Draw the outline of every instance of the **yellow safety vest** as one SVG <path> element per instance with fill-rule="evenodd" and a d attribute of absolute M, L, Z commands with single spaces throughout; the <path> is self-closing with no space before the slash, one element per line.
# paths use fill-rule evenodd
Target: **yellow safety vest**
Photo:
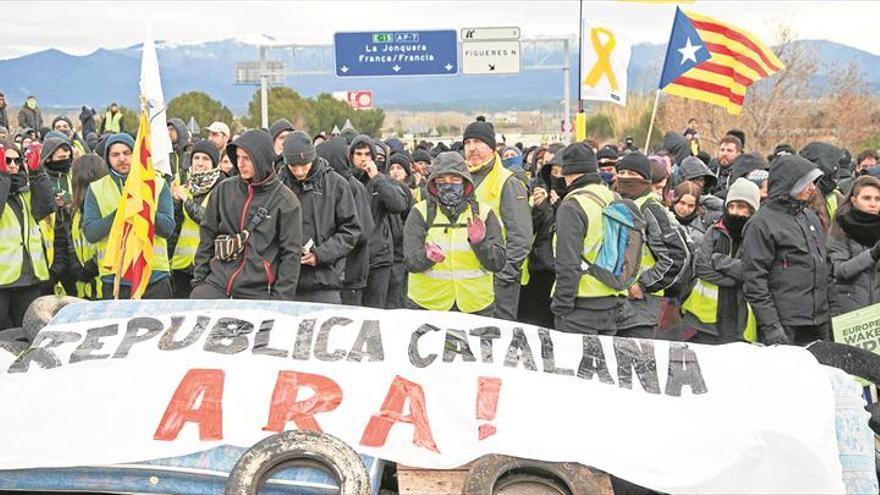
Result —
<path fill-rule="evenodd" d="M 502 219 L 500 208 L 502 190 L 504 185 L 509 178 L 513 176 L 513 173 L 503 167 L 499 154 L 495 153 L 492 164 L 492 168 L 480 184 L 475 190 L 475 196 L 478 202 L 489 206 L 495 214 L 500 224 L 501 228 L 502 238 L 506 241 L 506 227 Z M 521 278 L 521 285 L 526 285 L 530 278 L 527 265 L 524 260 Z"/>
<path fill-rule="evenodd" d="M 31 195 L 29 191 L 21 192 L 19 198 L 22 204 L 22 214 L 25 225 L 23 228 L 12 208 L 7 204 L 0 219 L 0 286 L 12 284 L 20 278 L 24 259 L 25 251 L 28 253 L 36 278 L 41 281 L 48 280 L 49 276 L 48 264 L 45 255 L 43 241 L 40 228 L 34 219 L 31 209 Z"/>
<path fill-rule="evenodd" d="M 75 254 L 80 264 L 84 264 L 88 261 L 94 259 L 97 264 L 101 261 L 95 258 L 98 252 L 96 246 L 87 241 L 83 232 L 81 211 L 77 211 L 73 216 L 71 230 L 71 236 L 74 247 Z M 102 283 L 98 275 L 92 283 L 76 281 L 77 297 L 89 299 L 102 299 Z"/>
<path fill-rule="evenodd" d="M 829 217 L 829 219 L 833 220 L 838 207 L 838 190 L 835 190 L 826 197 L 826 205 Z"/>
<path fill-rule="evenodd" d="M 690 313 L 701 322 L 708 325 L 713 325 L 717 323 L 718 296 L 718 286 L 710 283 L 698 278 L 690 294 L 682 305 L 682 311 Z M 757 340 L 757 326 L 755 317 L 751 309 L 747 304 L 748 313 L 747 324 L 742 336 L 745 341 L 754 342 Z"/>
<path fill-rule="evenodd" d="M 51 267 L 54 262 L 54 252 L 55 226 L 56 214 L 52 213 L 38 223 L 43 242 L 44 249 L 48 265 Z M 66 291 L 60 281 L 55 284 L 53 288 L 53 293 L 57 295 L 66 295 Z"/>
<path fill-rule="evenodd" d="M 589 184 L 567 194 L 564 200 L 571 200 L 576 202 L 584 212 L 588 220 L 588 227 L 583 246 L 582 257 L 588 263 L 595 263 L 604 239 L 604 229 L 603 210 L 600 206 L 581 191 L 588 191 L 602 199 L 606 204 L 610 204 L 614 199 L 613 193 L 606 187 L 600 184 Z M 581 274 L 576 298 L 592 298 L 612 296 L 627 296 L 627 290 L 616 290 L 606 285 L 587 272 L 587 264 L 582 261 Z M 554 233 L 553 244 L 555 255 L 556 243 L 556 237 Z"/>
<path fill-rule="evenodd" d="M 108 132 L 117 133 L 121 132 L 122 112 L 118 112 L 114 115 L 109 111 L 105 113 L 104 122 L 104 132 Z"/>
<path fill-rule="evenodd" d="M 449 225 L 447 218 L 439 212 L 428 227 L 426 241 L 433 242 L 443 250 L 445 261 L 436 264 L 430 269 L 420 273 L 408 273 L 408 297 L 421 307 L 431 310 L 448 311 L 455 304 L 460 311 L 466 313 L 473 313 L 484 309 L 494 302 L 494 281 L 492 272 L 485 270 L 473 250 L 468 240 L 466 224 L 467 218 L 473 218 L 473 212 L 468 208 L 459 218 L 457 223 Z M 427 201 L 421 201 L 413 207 L 413 212 L 418 212 L 427 223 Z M 486 205 L 479 203 L 478 208 L 480 218 L 485 222 L 491 209 Z"/>
<path fill-rule="evenodd" d="M 92 183 L 89 186 L 98 204 L 100 214 L 103 218 L 115 213 L 121 202 L 121 192 L 110 174 Z M 153 244 L 153 260 L 152 271 L 169 272 L 169 263 L 167 249 L 167 240 L 155 234 Z M 98 253 L 98 261 L 102 259 L 107 249 L 107 239 L 106 237 L 95 243 Z M 157 174 L 155 181 L 156 203 L 166 182 Z M 115 271 L 106 269 L 99 261 L 99 276 L 115 275 Z"/>
<path fill-rule="evenodd" d="M 184 217 L 178 239 L 170 264 L 171 270 L 184 270 L 193 266 L 195 253 L 198 248 L 200 240 L 199 224 L 194 221 L 188 214 L 185 206 L 183 209 Z M 201 203 L 202 207 L 206 207 L 210 193 L 207 193 Z"/>

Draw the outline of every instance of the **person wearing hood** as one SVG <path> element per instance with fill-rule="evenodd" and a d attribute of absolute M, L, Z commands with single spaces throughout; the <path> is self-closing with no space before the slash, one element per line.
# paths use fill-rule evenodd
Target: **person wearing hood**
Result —
<path fill-rule="evenodd" d="M 502 164 L 505 169 L 509 170 L 526 182 L 528 182 L 523 165 L 523 156 L 521 150 L 514 146 L 505 146 L 500 155 L 502 160 Z"/>
<path fill-rule="evenodd" d="M 618 328 L 618 321 L 627 292 L 623 290 L 614 290 L 583 269 L 585 252 L 587 262 L 595 262 L 599 252 L 595 246 L 601 246 L 604 238 L 603 201 L 607 206 L 616 197 L 603 183 L 598 173 L 598 163 L 592 149 L 584 143 L 575 143 L 565 148 L 557 156 L 561 158 L 564 179 L 569 191 L 560 202 L 556 217 L 557 225 L 555 243 L 555 284 L 550 307 L 555 318 L 555 329 L 566 332 L 589 334 L 616 335 Z"/>
<path fill-rule="evenodd" d="M 70 228 L 67 234 L 67 261 L 66 272 L 73 281 L 73 287 L 67 293 L 85 299 L 93 300 L 101 299 L 103 286 L 98 269 L 98 251 L 95 245 L 86 240 L 83 228 L 83 211 L 86 194 L 90 184 L 108 174 L 107 166 L 103 159 L 94 154 L 87 154 L 76 159 L 72 168 L 71 190 L 72 204 L 71 214 L 72 218 Z"/>
<path fill-rule="evenodd" d="M 200 226 L 200 242 L 195 256 L 191 299 L 239 299 L 294 300 L 301 268 L 303 240 L 301 207 L 296 195 L 279 180 L 274 164 L 274 153 L 271 136 L 261 129 L 246 132 L 227 146 L 227 153 L 238 172 L 237 176 L 221 181 L 211 192 Z"/>
<path fill-rule="evenodd" d="M 0 127 L 4 128 L 8 130 L 10 126 L 7 113 L 7 109 L 8 103 L 4 92 L 0 91 Z"/>
<path fill-rule="evenodd" d="M 754 340 L 755 327 L 754 318 L 743 297 L 743 272 L 741 254 L 744 226 L 760 207 L 760 196 L 757 185 L 741 177 L 729 189 L 722 218 L 709 227 L 698 246 L 694 258 L 696 281 L 689 295 L 682 304 L 682 341 L 703 344 L 720 344 Z"/>
<path fill-rule="evenodd" d="M 684 180 L 689 181 L 695 184 L 700 188 L 699 205 L 703 210 L 703 218 L 707 225 L 712 225 L 721 217 L 724 209 L 724 201 L 718 197 L 711 194 L 717 182 L 717 178 L 703 161 L 695 157 L 688 157 L 681 163 L 680 172 Z"/>
<path fill-rule="evenodd" d="M 175 204 L 175 217 L 176 223 L 175 234 L 172 238 L 174 243 L 169 240 L 169 249 L 174 299 L 188 299 L 191 291 L 195 256 L 200 242 L 200 226 L 211 192 L 225 177 L 219 167 L 219 153 L 213 143 L 207 140 L 202 140 L 194 144 L 190 159 L 190 172 L 182 186 L 172 182 L 171 189 Z"/>
<path fill-rule="evenodd" d="M 713 194 L 723 199 L 726 195 L 727 188 L 733 182 L 730 178 L 731 172 L 734 164 L 743 152 L 743 143 L 736 137 L 727 135 L 720 140 L 718 145 L 717 168 L 716 174 L 717 180 Z"/>
<path fill-rule="evenodd" d="M 377 153 L 374 141 L 367 135 L 359 135 L 353 139 L 349 149 L 349 159 L 352 165 L 355 177 L 364 184 L 370 199 L 370 209 L 374 225 L 369 241 L 369 271 L 363 295 L 363 305 L 376 308 L 384 308 L 386 303 L 387 290 L 391 274 L 391 267 L 393 262 L 392 237 L 390 222 L 390 215 L 404 213 L 409 203 L 407 193 L 388 179 L 386 175 L 379 171 L 376 161 Z"/>
<path fill-rule="evenodd" d="M 349 145 L 342 136 L 337 136 L 316 147 L 316 154 L 320 157 L 325 159 L 334 172 L 345 179 L 353 198 L 357 221 L 360 228 L 360 234 L 353 248 L 345 258 L 343 283 L 341 294 L 342 303 L 347 305 L 358 306 L 362 304 L 364 287 L 366 287 L 369 270 L 369 244 L 374 228 L 374 224 L 370 206 L 371 196 L 364 185 L 354 177 L 353 172 L 348 156 Z"/>
<path fill-rule="evenodd" d="M 282 182 L 298 197 L 302 211 L 302 234 L 304 242 L 300 263 L 301 267 L 296 296 L 297 301 L 342 304 L 341 293 L 344 282 L 345 259 L 355 246 L 361 233 L 353 197 L 346 180 L 334 172 L 326 160 L 317 156 L 311 137 L 300 130 L 287 135 L 283 143 L 282 154 L 285 166 L 279 174 Z"/>
<path fill-rule="evenodd" d="M 42 129 L 43 125 L 43 119 L 41 111 L 37 106 L 36 96 L 30 95 L 20 109 L 18 115 L 18 128 Z"/>
<path fill-rule="evenodd" d="M 744 294 L 756 317 L 758 337 L 765 344 L 787 344 L 804 345 L 814 340 L 829 338 L 827 285 L 829 273 L 827 262 L 826 236 L 818 217 L 806 204 L 816 188 L 815 182 L 823 174 L 812 162 L 798 155 L 786 155 L 778 158 L 769 170 L 768 201 L 749 221 L 745 227 L 742 254 L 743 264 Z"/>
<path fill-rule="evenodd" d="M 86 143 L 75 131 L 71 120 L 65 116 L 58 116 L 53 120 L 52 125 L 53 130 L 62 133 L 65 139 L 69 141 L 72 146 L 75 156 L 73 158 L 84 155 L 91 150 Z"/>
<path fill-rule="evenodd" d="M 97 133 L 97 127 L 95 119 L 96 112 L 93 108 L 83 105 L 78 118 L 81 124 L 81 132 L 83 136 L 87 136 L 91 133 Z"/>
<path fill-rule="evenodd" d="M 457 152 L 445 152 L 436 156 L 434 170 L 428 180 L 428 197 L 414 206 L 404 226 L 404 256 L 408 274 L 407 307 L 439 311 L 454 311 L 493 316 L 497 296 L 493 289 L 493 274 L 505 266 L 505 250 L 500 224 L 492 208 L 476 199 L 474 181 L 463 158 Z"/>
<path fill-rule="evenodd" d="M 412 163 L 409 155 L 404 152 L 396 152 L 391 155 L 388 164 L 388 175 L 392 182 L 404 191 L 408 202 L 406 210 L 402 213 L 391 215 L 389 219 L 392 238 L 393 260 L 392 264 L 391 277 L 386 298 L 386 309 L 399 309 L 405 306 L 407 276 L 403 246 L 403 232 L 405 221 L 412 207 L 416 203 L 415 196 L 419 194 L 419 200 L 427 195 L 427 189 L 422 197 L 419 187 L 411 188 L 414 184 L 414 177 L 412 171 Z"/>
<path fill-rule="evenodd" d="M 390 152 L 389 147 L 385 143 L 380 140 L 374 140 L 375 157 L 375 161 L 378 171 L 383 174 L 387 174 L 387 168 L 386 168 L 388 156 Z"/>
<path fill-rule="evenodd" d="M 110 105 L 101 122 L 99 134 L 109 133 L 114 134 L 125 132 L 124 128 L 123 113 L 115 102 Z"/>
<path fill-rule="evenodd" d="M 167 125 L 169 136 L 172 146 L 172 150 L 169 156 L 172 177 L 176 183 L 182 184 L 186 181 L 190 166 L 186 150 L 190 137 L 189 131 L 182 119 L 176 118 L 168 119 Z"/>
<path fill-rule="evenodd" d="M 287 118 L 281 118 L 270 124 L 269 133 L 272 140 L 274 155 L 274 165 L 279 172 L 284 166 L 282 154 L 283 148 L 283 144 L 285 137 L 296 129 Z"/>
<path fill-rule="evenodd" d="M 799 151 L 799 155 L 814 163 L 823 174 L 816 183 L 817 187 L 816 194 L 808 200 L 810 206 L 816 213 L 826 231 L 831 227 L 835 213 L 843 195 L 837 187 L 836 178 L 840 160 L 843 154 L 842 149 L 828 143 L 820 142 L 814 142 L 808 144 Z"/>
<path fill-rule="evenodd" d="M 623 314 L 618 324 L 618 335 L 642 338 L 653 338 L 658 321 L 662 297 L 679 297 L 677 292 L 687 276 L 692 260 L 686 237 L 673 214 L 652 191 L 651 176 L 651 164 L 648 157 L 640 153 L 631 153 L 621 158 L 617 165 L 618 173 L 616 188 L 621 197 L 634 201 L 645 217 L 646 228 L 638 283 L 629 288 L 627 301 L 623 308 Z"/>
<path fill-rule="evenodd" d="M 692 156 L 689 140 L 685 136 L 677 132 L 671 131 L 666 133 L 663 139 L 662 146 L 670 155 L 673 159 L 672 169 L 668 171 L 669 179 L 669 189 L 673 188 L 679 184 L 683 179 L 680 169 L 681 165 L 685 159 Z"/>
<path fill-rule="evenodd" d="M 411 163 L 414 201 L 419 202 L 427 195 L 426 188 L 426 182 L 432 170 L 432 164 L 433 158 L 429 152 L 423 149 L 419 148 L 412 153 L 412 163 Z"/>
<path fill-rule="evenodd" d="M 467 126 L 463 134 L 465 161 L 475 183 L 477 200 L 490 206 L 501 221 L 507 259 L 504 269 L 494 276 L 496 308 L 495 315 L 499 319 L 515 320 L 518 311 L 523 265 L 530 251 L 533 240 L 532 219 L 530 209 L 528 191 L 525 184 L 510 171 L 504 168 L 499 155 L 495 152 L 496 144 L 494 127 L 488 122 L 474 121 Z"/>
<path fill-rule="evenodd" d="M 83 230 L 87 241 L 94 244 L 99 253 L 106 253 L 109 236 L 131 166 L 132 155 L 135 144 L 134 140 L 129 134 L 119 133 L 109 137 L 106 143 L 104 160 L 109 164 L 109 174 L 90 184 L 85 197 L 83 208 Z M 145 292 L 142 297 L 146 299 L 170 299 L 173 293 L 170 278 L 167 239 L 172 235 L 175 226 L 172 197 L 167 182 L 157 173 L 155 178 L 156 204 L 153 221 L 155 232 L 153 244 L 153 260 L 151 277 Z M 116 269 L 110 269 L 101 264 L 98 269 L 103 283 L 102 296 L 106 299 L 114 299 L 114 280 L 116 276 Z M 118 299 L 128 299 L 131 295 L 131 287 L 128 281 L 121 279 Z"/>
<path fill-rule="evenodd" d="M 44 141 L 41 152 L 41 165 L 48 175 L 54 194 L 56 209 L 54 213 L 41 220 L 39 224 L 45 243 L 45 250 L 50 269 L 50 279 L 43 287 L 43 294 L 64 293 L 65 289 L 72 294 L 75 289 L 74 280 L 68 276 L 66 268 L 68 264 L 67 260 L 69 231 L 72 218 L 72 202 L 71 169 L 73 149 L 69 141 L 60 137 L 51 137 Z"/>
<path fill-rule="evenodd" d="M 829 304 L 832 317 L 869 306 L 880 302 L 880 220 L 880 179 L 865 174 L 854 181 L 851 191 L 840 204 L 828 235 L 828 250 L 831 267 L 832 282 L 829 289 Z"/>
<path fill-rule="evenodd" d="M 39 223 L 55 211 L 53 192 L 48 178 L 40 163 L 40 144 L 32 144 L 23 157 L 16 145 L 7 141 L 0 141 L 0 261 L 0 329 L 20 327 L 25 312 L 32 301 L 41 295 L 40 284 L 49 279 L 49 264 L 46 258 Z"/>

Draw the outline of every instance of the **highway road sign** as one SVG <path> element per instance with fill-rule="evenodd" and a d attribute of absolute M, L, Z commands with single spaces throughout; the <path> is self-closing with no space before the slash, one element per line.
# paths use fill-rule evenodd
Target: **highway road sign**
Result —
<path fill-rule="evenodd" d="M 511 74 L 520 72 L 521 62 L 520 41 L 513 40 L 511 41 L 471 41 L 462 43 L 462 74 Z"/>
<path fill-rule="evenodd" d="M 462 41 L 484 41 L 519 40 L 521 34 L 519 27 L 484 27 L 480 28 L 463 28 L 460 33 Z"/>
<path fill-rule="evenodd" d="M 435 30 L 433 31 L 386 31 L 364 32 L 342 32 L 334 34 L 335 72 L 338 77 L 436 75 L 452 75 L 458 73 L 458 50 L 455 30 Z"/>

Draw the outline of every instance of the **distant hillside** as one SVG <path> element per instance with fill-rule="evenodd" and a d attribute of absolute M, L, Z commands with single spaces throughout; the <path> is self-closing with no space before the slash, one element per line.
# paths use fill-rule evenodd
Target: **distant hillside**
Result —
<path fill-rule="evenodd" d="M 386 108 L 430 110 L 519 110 L 560 108 L 563 84 L 561 70 L 525 70 L 519 74 L 506 76 L 464 76 L 338 79 L 332 72 L 332 47 L 298 49 L 295 61 L 290 51 L 270 50 L 270 59 L 282 59 L 287 66 L 305 70 L 328 69 L 329 74 L 287 77 L 286 84 L 307 97 L 323 92 L 366 89 L 374 91 L 376 105 Z M 71 108 L 86 104 L 98 108 L 115 100 L 127 106 L 136 106 L 140 56 L 140 45 L 114 50 L 100 49 L 86 56 L 74 56 L 52 49 L 9 60 L 0 60 L 0 87 L 13 105 L 18 105 L 30 94 L 37 94 L 40 106 Z M 194 90 L 205 91 L 239 113 L 244 112 L 256 86 L 236 86 L 233 81 L 235 62 L 258 60 L 258 47 L 243 40 L 230 39 L 197 44 L 158 43 L 158 52 L 166 97 Z M 829 67 L 843 68 L 852 61 L 859 66 L 871 88 L 880 92 L 880 57 L 851 47 L 823 40 L 801 40 L 802 44 L 819 57 L 820 67 L 812 83 L 818 91 L 824 86 Z M 634 47 L 629 73 L 630 92 L 651 91 L 656 85 L 665 45 L 640 44 Z M 549 44 L 523 51 L 523 66 L 533 65 L 540 59 L 547 65 L 562 63 L 562 53 L 549 50 Z M 571 84 L 573 101 L 576 93 L 577 54 L 572 56 Z"/>

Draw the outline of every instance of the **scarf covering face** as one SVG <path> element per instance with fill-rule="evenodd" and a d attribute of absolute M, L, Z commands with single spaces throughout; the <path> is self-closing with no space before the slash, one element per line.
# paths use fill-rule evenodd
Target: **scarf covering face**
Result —
<path fill-rule="evenodd" d="M 722 218 L 723 223 L 728 232 L 734 240 L 739 241 L 742 239 L 742 233 L 745 225 L 749 218 L 747 217 L 736 215 L 732 215 L 725 209 Z"/>
<path fill-rule="evenodd" d="M 186 181 L 185 186 L 195 197 L 209 192 L 220 179 L 222 176 L 222 172 L 218 167 L 209 171 L 200 173 L 194 173 L 189 176 Z"/>
<path fill-rule="evenodd" d="M 23 170 L 19 170 L 17 173 L 10 175 L 10 179 L 11 183 L 10 188 L 10 193 L 14 194 L 15 193 L 27 191 L 29 187 L 27 175 L 25 174 Z"/>
<path fill-rule="evenodd" d="M 627 199 L 636 199 L 650 192 L 652 184 L 650 180 L 642 178 L 630 177 L 624 177 L 618 176 L 615 185 L 616 191 L 623 197 Z"/>
<path fill-rule="evenodd" d="M 836 216 L 836 221 L 848 237 L 860 244 L 867 247 L 873 247 L 880 238 L 880 215 L 876 215 L 863 212 L 853 207 L 849 209 L 845 212 Z"/>

